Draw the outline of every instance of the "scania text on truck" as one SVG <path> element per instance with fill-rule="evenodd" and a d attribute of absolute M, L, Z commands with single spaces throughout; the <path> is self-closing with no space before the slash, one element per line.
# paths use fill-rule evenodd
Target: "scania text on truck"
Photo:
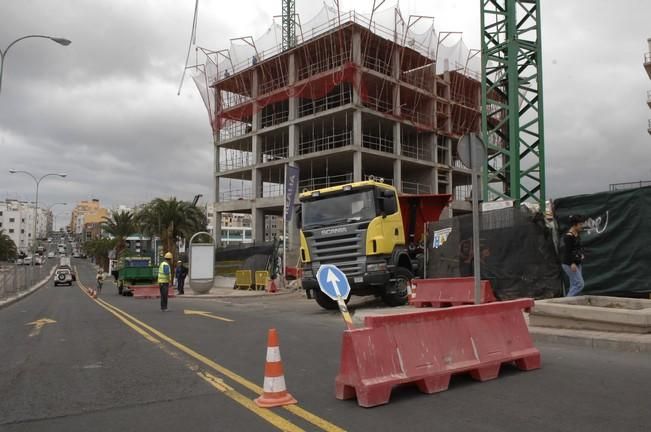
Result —
<path fill-rule="evenodd" d="M 393 186 L 374 180 L 368 180 L 304 192 L 300 196 L 301 207 L 299 218 L 301 247 L 300 252 L 303 267 L 302 286 L 324 309 L 337 309 L 337 304 L 320 291 L 316 277 L 319 267 L 324 264 L 334 264 L 344 272 L 351 287 L 351 295 L 373 295 L 381 297 L 385 303 L 391 306 L 403 305 L 407 302 L 409 281 L 416 275 L 422 276 L 424 263 L 422 242 L 425 222 L 437 220 L 450 199 L 450 195 L 399 195 Z"/>

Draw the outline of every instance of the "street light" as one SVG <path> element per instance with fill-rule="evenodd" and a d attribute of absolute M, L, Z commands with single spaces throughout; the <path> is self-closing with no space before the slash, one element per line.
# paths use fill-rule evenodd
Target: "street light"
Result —
<path fill-rule="evenodd" d="M 31 261 L 31 265 L 34 266 L 34 256 L 36 248 L 37 234 L 38 205 L 38 201 L 39 187 L 41 181 L 45 178 L 51 176 L 56 176 L 64 178 L 68 175 L 65 173 L 48 173 L 44 175 L 37 179 L 33 174 L 27 171 L 11 169 L 8 171 L 12 174 L 21 173 L 25 174 L 29 176 L 35 181 L 36 187 L 35 205 L 34 212 L 34 229 L 32 246 Z"/>
<path fill-rule="evenodd" d="M 43 38 L 51 40 L 63 46 L 67 46 L 72 42 L 69 40 L 64 38 L 54 37 L 43 35 L 27 35 L 29 36 L 24 36 L 17 39 L 12 42 L 6 47 L 4 51 L 0 50 L 0 93 L 2 89 L 2 80 L 4 68 L 4 62 L 6 55 L 8 51 L 13 45 L 22 40 L 30 38 Z"/>

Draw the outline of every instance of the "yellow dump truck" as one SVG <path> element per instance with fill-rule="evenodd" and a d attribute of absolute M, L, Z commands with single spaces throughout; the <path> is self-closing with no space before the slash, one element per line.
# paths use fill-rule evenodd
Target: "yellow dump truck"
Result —
<path fill-rule="evenodd" d="M 416 275 L 421 275 L 423 266 L 423 235 L 425 222 L 437 220 L 450 199 L 450 195 L 399 195 L 393 186 L 374 180 L 369 180 L 300 193 L 301 206 L 299 218 L 302 268 L 302 285 L 321 307 L 328 309 L 337 309 L 337 304 L 320 291 L 316 277 L 319 267 L 324 264 L 334 264 L 344 272 L 351 287 L 351 295 L 375 295 L 381 297 L 386 304 L 393 306 L 405 304 L 407 300 L 409 281 Z"/>

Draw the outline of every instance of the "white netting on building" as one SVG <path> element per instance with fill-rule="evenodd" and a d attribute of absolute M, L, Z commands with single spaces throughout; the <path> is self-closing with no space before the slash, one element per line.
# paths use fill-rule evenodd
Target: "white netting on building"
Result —
<path fill-rule="evenodd" d="M 325 2 L 319 12 L 309 20 L 297 26 L 296 35 L 298 44 L 305 42 L 348 22 L 354 22 L 367 28 L 376 35 L 418 52 L 436 63 L 436 72 L 456 71 L 479 80 L 481 68 L 481 60 L 476 50 L 469 49 L 458 32 L 437 32 L 434 26 L 434 20 L 426 17 L 403 17 L 398 4 L 370 13 L 362 13 L 354 11 L 340 11 L 332 4 Z M 245 69 L 260 61 L 270 58 L 282 51 L 282 26 L 275 21 L 263 34 L 256 39 L 249 37 L 233 39 L 228 49 L 213 51 L 197 48 L 197 54 L 201 55 L 194 69 L 193 78 L 208 110 L 211 118 L 215 108 L 214 96 L 209 86 L 218 80 Z M 420 31 L 416 32 L 417 26 Z"/>

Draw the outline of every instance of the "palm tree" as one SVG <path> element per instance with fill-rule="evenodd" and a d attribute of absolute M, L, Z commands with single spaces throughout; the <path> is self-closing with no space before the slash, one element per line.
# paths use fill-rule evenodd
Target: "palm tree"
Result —
<path fill-rule="evenodd" d="M 197 232 L 206 230 L 207 220 L 205 213 L 199 208 L 186 201 L 179 201 L 173 197 L 166 200 L 159 198 L 155 199 L 146 205 L 139 213 L 137 218 L 146 234 L 159 236 L 164 247 L 164 251 L 170 251 L 176 256 L 176 243 L 180 238 L 188 239 Z"/>
<path fill-rule="evenodd" d="M 17 254 L 17 248 L 13 240 L 6 234 L 5 234 L 3 229 L 0 229 L 0 260 L 4 261 L 15 258 Z"/>
<path fill-rule="evenodd" d="M 95 262 L 99 265 L 105 270 L 109 269 L 108 268 L 108 255 L 111 250 L 116 246 L 116 239 L 97 239 L 88 241 L 83 244 L 83 248 L 86 254 L 95 258 Z"/>
<path fill-rule="evenodd" d="M 134 212 L 122 210 L 120 211 L 112 211 L 110 217 L 104 217 L 104 221 L 101 228 L 116 239 L 116 243 L 115 247 L 116 251 L 116 257 L 120 257 L 121 252 L 126 248 L 126 238 L 136 232 L 137 228 L 136 218 Z"/>

